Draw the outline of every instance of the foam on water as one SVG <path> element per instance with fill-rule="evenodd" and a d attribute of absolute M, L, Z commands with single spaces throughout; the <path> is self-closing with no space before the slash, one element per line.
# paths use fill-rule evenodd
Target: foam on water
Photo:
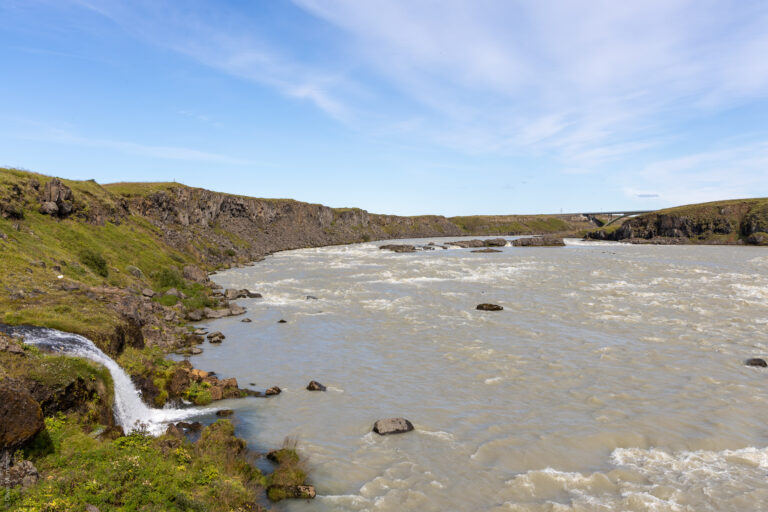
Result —
<path fill-rule="evenodd" d="M 163 432 L 168 423 L 178 421 L 201 413 L 200 409 L 157 409 L 146 406 L 142 400 L 140 393 L 124 370 L 118 366 L 116 362 L 100 350 L 91 340 L 78 335 L 45 328 L 27 328 L 22 331 L 25 343 L 46 348 L 55 352 L 85 358 L 103 365 L 110 371 L 114 384 L 114 412 L 116 423 L 122 427 L 127 432 L 140 428 L 146 428 L 151 434 L 156 435 Z"/>
<path fill-rule="evenodd" d="M 565 249 L 509 247 L 494 255 L 478 255 L 467 249 L 396 254 L 368 244 L 354 248 L 311 249 L 281 253 L 253 268 L 220 273 L 215 280 L 227 288 L 251 288 L 250 282 L 261 283 L 266 300 L 247 303 L 252 325 L 222 320 L 212 328 L 223 331 L 232 342 L 205 349 L 201 366 L 231 374 L 240 380 L 279 384 L 297 390 L 265 404 L 270 410 L 237 411 L 246 424 L 260 425 L 248 432 L 249 440 L 264 445 L 279 444 L 286 433 L 299 439 L 300 450 L 308 456 L 320 498 L 311 504 L 295 502 L 280 505 L 290 512 L 430 510 L 473 511 L 721 511 L 768 510 L 768 458 L 766 454 L 768 414 L 764 369 L 744 367 L 746 357 L 767 357 L 768 258 L 751 248 L 637 246 L 567 240 Z M 374 420 L 398 415 L 410 419 L 417 428 L 412 434 L 381 437 L 369 431 Z M 308 378 L 342 387 L 345 393 L 303 394 Z M 303 302 L 274 301 L 308 295 L 323 297 L 322 308 Z M 504 305 L 504 312 L 476 312 L 475 305 L 486 302 Z M 272 326 L 285 310 L 296 320 L 278 328 Z M 329 315 L 308 315 L 317 308 Z M 401 241 L 421 245 L 430 240 Z"/>

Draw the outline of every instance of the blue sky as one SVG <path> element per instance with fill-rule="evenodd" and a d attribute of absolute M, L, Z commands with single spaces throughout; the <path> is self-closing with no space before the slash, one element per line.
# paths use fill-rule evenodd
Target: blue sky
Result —
<path fill-rule="evenodd" d="M 334 206 L 358 206 L 377 213 L 460 215 L 646 209 L 711 200 L 768 195 L 768 3 L 764 1 L 654 0 L 634 1 L 512 0 L 191 0 L 167 2 L 163 0 L 0 0 L 0 164 L 69 178 L 114 181 L 176 181 L 220 191 L 263 197 L 287 197 Z"/>

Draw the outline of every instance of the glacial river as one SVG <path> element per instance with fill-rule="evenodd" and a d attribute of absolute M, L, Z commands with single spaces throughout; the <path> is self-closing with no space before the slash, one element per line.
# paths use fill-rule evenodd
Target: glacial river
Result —
<path fill-rule="evenodd" d="M 477 254 L 466 248 L 399 254 L 377 249 L 384 242 L 281 252 L 251 267 L 222 272 L 213 278 L 225 288 L 245 288 L 262 293 L 265 298 L 240 300 L 252 323 L 233 317 L 205 324 L 227 335 L 222 345 L 203 345 L 204 354 L 192 358 L 193 364 L 260 389 L 279 384 L 284 393 L 271 399 L 228 400 L 217 405 L 234 408 L 239 434 L 255 447 L 275 447 L 288 435 L 298 440 L 319 495 L 315 501 L 279 504 L 284 511 L 727 511 L 768 510 L 768 369 L 744 366 L 745 358 L 768 356 L 768 249 L 751 247 L 643 246 L 572 241 L 564 248 L 503 248 L 500 254 Z M 376 418 L 408 417 L 417 429 L 412 433 L 383 437 L 370 432 Z M 503 305 L 503 312 L 479 312 L 474 306 L 486 302 Z M 303 389 L 312 378 L 328 386 L 326 393 Z"/>

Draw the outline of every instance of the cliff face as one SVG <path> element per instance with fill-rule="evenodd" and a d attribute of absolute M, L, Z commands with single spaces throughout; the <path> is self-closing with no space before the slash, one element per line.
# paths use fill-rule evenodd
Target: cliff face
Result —
<path fill-rule="evenodd" d="M 192 252 L 205 262 L 220 263 L 233 259 L 257 259 L 271 252 L 290 249 L 359 242 L 378 239 L 459 235 L 463 232 L 444 217 L 436 216 L 404 217 L 371 214 L 362 209 L 337 209 L 285 199 L 261 199 L 237 196 L 181 186 L 170 186 L 166 189 L 145 194 L 132 192 L 125 196 L 130 214 L 145 218 L 158 228 L 163 241 L 179 250 Z M 120 193 L 120 184 L 105 187 Z"/>
<path fill-rule="evenodd" d="M 601 240 L 628 241 L 635 243 L 688 243 L 711 244 L 733 244 L 744 243 L 756 245 L 768 245 L 768 199 L 747 199 L 690 205 L 646 214 L 628 220 L 619 226 L 612 229 L 599 229 L 587 234 L 587 238 Z"/>

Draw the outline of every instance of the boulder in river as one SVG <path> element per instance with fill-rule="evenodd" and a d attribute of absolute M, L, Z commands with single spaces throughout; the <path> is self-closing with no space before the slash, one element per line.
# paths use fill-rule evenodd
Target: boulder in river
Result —
<path fill-rule="evenodd" d="M 408 432 L 414 430 L 413 424 L 408 420 L 404 418 L 389 418 L 387 419 L 382 419 L 375 422 L 372 431 L 380 435 L 388 435 Z"/>
<path fill-rule="evenodd" d="M 269 388 L 264 392 L 265 396 L 270 396 L 277 395 L 281 393 L 281 389 L 277 386 L 274 386 Z"/>
<path fill-rule="evenodd" d="M 473 253 L 501 253 L 502 251 L 495 249 L 489 248 L 485 248 L 483 249 L 479 249 L 470 251 Z"/>
<path fill-rule="evenodd" d="M 241 322 L 246 323 L 250 323 L 253 321 L 249 318 L 243 318 L 241 321 Z"/>
<path fill-rule="evenodd" d="M 516 247 L 557 247 L 566 246 L 562 238 L 548 237 L 530 237 L 528 238 L 521 238 L 512 241 L 512 245 Z"/>
<path fill-rule="evenodd" d="M 283 319 L 281 319 L 276 323 L 283 324 L 287 323 L 287 321 Z"/>
<path fill-rule="evenodd" d="M 485 247 L 486 243 L 482 240 L 476 239 L 471 240 L 463 240 L 448 242 L 445 244 L 462 248 L 480 248 Z"/>
<path fill-rule="evenodd" d="M 210 343 L 221 343 L 225 338 L 225 337 L 222 332 L 217 331 L 216 332 L 208 334 L 207 337 Z"/>
<path fill-rule="evenodd" d="M 761 367 L 768 367 L 768 363 L 765 359 L 759 358 L 750 358 L 745 361 L 746 366 Z"/>
<path fill-rule="evenodd" d="M 503 310 L 503 307 L 499 305 L 487 303 L 483 303 L 476 306 L 476 310 L 485 311 L 499 311 Z"/>
<path fill-rule="evenodd" d="M 389 250 L 393 252 L 400 253 L 406 253 L 415 252 L 416 250 L 415 246 L 406 244 L 389 244 L 387 245 L 383 245 L 378 248 L 381 250 Z"/>
<path fill-rule="evenodd" d="M 318 382 L 314 380 L 311 380 L 306 388 L 306 389 L 310 391 L 326 391 L 326 386 L 325 386 Z"/>
<path fill-rule="evenodd" d="M 232 304 L 229 309 L 229 312 L 231 316 L 235 316 L 243 314 L 246 312 L 246 309 L 236 304 Z"/>
<path fill-rule="evenodd" d="M 221 409 L 216 412 L 216 415 L 220 417 L 225 417 L 230 416 L 234 414 L 234 411 L 231 409 Z"/>
<path fill-rule="evenodd" d="M 507 242 L 507 240 L 503 238 L 497 238 L 493 239 L 489 239 L 484 241 L 485 246 L 488 247 L 502 247 L 506 246 Z"/>

